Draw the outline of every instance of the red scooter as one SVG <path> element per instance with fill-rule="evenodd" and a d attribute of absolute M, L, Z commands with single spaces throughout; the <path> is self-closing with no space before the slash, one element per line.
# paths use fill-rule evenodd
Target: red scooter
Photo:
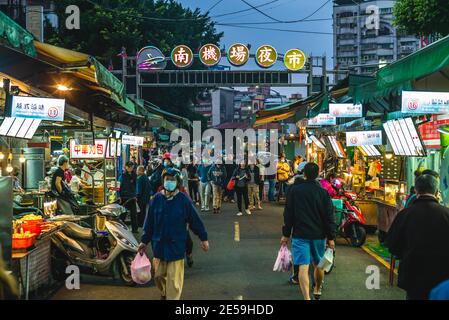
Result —
<path fill-rule="evenodd" d="M 336 216 L 341 218 L 336 220 L 338 227 L 338 233 L 350 242 L 353 247 L 360 247 L 364 244 L 366 239 L 365 221 L 362 211 L 354 204 L 358 196 L 354 193 L 344 191 L 342 183 L 333 183 L 333 187 L 337 190 L 337 194 L 334 198 L 342 201 L 342 207 L 340 208 L 334 205 L 336 212 Z"/>
<path fill-rule="evenodd" d="M 353 195 L 348 193 L 344 193 L 340 198 L 343 203 L 343 207 L 341 210 L 341 219 L 337 220 L 338 226 L 338 233 L 350 242 L 352 246 L 356 247 L 360 247 L 365 243 L 366 237 L 366 231 L 364 227 L 366 223 L 362 212 L 354 203 Z"/>

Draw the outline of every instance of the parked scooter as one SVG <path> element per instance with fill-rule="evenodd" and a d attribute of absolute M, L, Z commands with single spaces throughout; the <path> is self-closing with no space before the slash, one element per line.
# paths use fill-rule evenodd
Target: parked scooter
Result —
<path fill-rule="evenodd" d="M 80 226 L 79 222 L 86 218 L 91 218 L 92 216 L 62 215 L 51 218 L 55 221 L 61 221 L 65 222 L 65 227 L 59 231 L 52 235 L 53 251 L 52 249 L 53 269 L 53 275 L 56 280 L 62 280 L 66 276 L 65 272 L 67 265 L 77 265 L 82 273 L 96 274 L 106 276 L 112 276 L 121 280 L 123 284 L 131 286 L 135 284 L 132 279 L 131 274 L 131 264 L 137 252 L 138 246 L 138 242 L 126 225 L 118 218 L 127 211 L 125 208 L 117 204 L 112 204 L 101 208 L 94 214 L 96 222 L 94 228 L 88 228 Z"/>
<path fill-rule="evenodd" d="M 338 233 L 350 242 L 352 246 L 356 247 L 360 247 L 365 243 L 366 237 L 366 231 L 364 227 L 366 223 L 362 212 L 355 204 L 356 195 L 348 192 L 344 192 L 336 201 L 341 200 L 341 206 L 336 206 L 336 216 L 341 218 L 337 221 L 338 227 Z M 336 203 L 334 198 L 334 204 Z"/>

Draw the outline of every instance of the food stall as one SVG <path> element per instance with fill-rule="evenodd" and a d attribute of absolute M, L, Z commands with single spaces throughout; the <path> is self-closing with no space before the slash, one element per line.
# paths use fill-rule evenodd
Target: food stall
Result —
<path fill-rule="evenodd" d="M 83 190 L 87 195 L 81 199 L 84 203 L 89 200 L 98 205 L 105 205 L 115 201 L 115 191 L 117 187 L 118 174 L 116 168 L 119 167 L 118 160 L 121 155 L 122 145 L 121 140 L 112 138 L 99 138 L 94 141 L 93 145 L 80 144 L 74 139 L 70 139 L 70 161 L 73 166 L 77 165 L 82 168 L 82 178 L 88 185 Z"/>

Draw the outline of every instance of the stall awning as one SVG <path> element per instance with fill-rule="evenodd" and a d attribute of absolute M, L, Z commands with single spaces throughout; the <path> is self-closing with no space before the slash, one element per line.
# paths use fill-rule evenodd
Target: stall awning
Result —
<path fill-rule="evenodd" d="M 157 106 L 148 101 L 144 101 L 144 106 L 152 113 L 154 113 L 158 115 L 162 115 L 164 118 L 172 120 L 178 122 L 182 123 L 187 126 L 190 127 L 192 126 L 192 122 L 188 119 L 184 117 L 168 112 Z"/>
<path fill-rule="evenodd" d="M 314 95 L 304 99 L 272 108 L 257 111 L 253 117 L 252 122 L 252 126 L 255 127 L 267 124 L 268 123 L 290 119 L 292 118 L 296 121 L 306 118 L 308 110 L 311 107 L 322 97 L 322 93 L 317 95 Z"/>
<path fill-rule="evenodd" d="M 33 42 L 34 38 L 32 34 L 23 28 L 1 11 L 0 12 L 0 43 L 4 43 L 4 44 L 22 52 L 30 56 L 36 56 L 36 51 Z"/>
<path fill-rule="evenodd" d="M 354 103 L 369 102 L 376 98 L 383 97 L 387 97 L 391 94 L 399 94 L 404 90 L 412 90 L 417 87 L 425 86 L 425 84 L 421 83 L 423 79 L 436 74 L 440 80 L 446 80 L 445 86 L 449 89 L 449 35 L 422 49 L 415 52 L 379 70 L 376 75 L 375 79 L 366 83 L 353 86 L 350 91 L 354 99 Z"/>

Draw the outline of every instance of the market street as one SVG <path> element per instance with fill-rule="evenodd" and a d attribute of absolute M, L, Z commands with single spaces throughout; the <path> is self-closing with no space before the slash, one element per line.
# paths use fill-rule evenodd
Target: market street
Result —
<path fill-rule="evenodd" d="M 282 223 L 282 206 L 264 203 L 264 210 L 254 212 L 252 216 L 236 217 L 235 204 L 225 204 L 222 215 L 201 214 L 209 233 L 211 249 L 207 254 L 199 250 L 198 239 L 194 239 L 194 265 L 192 269 L 186 268 L 183 299 L 244 299 L 301 299 L 298 286 L 288 284 L 289 273 L 279 273 L 271 271 L 279 248 L 280 230 Z M 388 287 L 388 270 L 361 249 L 349 247 L 344 239 L 338 239 L 337 244 L 336 268 L 326 278 L 322 299 L 348 299 L 387 300 L 398 299 L 403 300 L 405 296 L 404 292 L 396 287 Z M 160 299 L 159 294 L 152 280 L 148 286 L 140 286 L 132 288 L 120 286 L 111 279 L 88 276 L 83 276 L 80 290 L 68 290 L 64 287 L 57 292 L 53 299 Z M 375 265 L 380 268 L 380 290 L 366 290 L 365 281 L 368 276 L 365 272 L 368 265 Z M 240 224 L 240 241 L 236 243 L 234 226 L 236 221 Z"/>

